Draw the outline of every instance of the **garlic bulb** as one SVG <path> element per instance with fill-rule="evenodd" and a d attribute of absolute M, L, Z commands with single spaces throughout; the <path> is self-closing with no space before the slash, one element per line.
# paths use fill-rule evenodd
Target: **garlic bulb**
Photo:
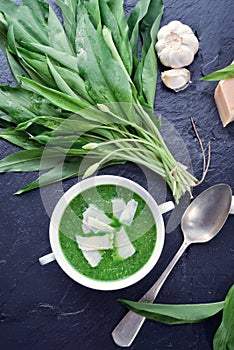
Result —
<path fill-rule="evenodd" d="M 190 82 L 190 71 L 184 68 L 178 69 L 179 68 L 176 69 L 172 69 L 161 73 L 161 77 L 163 82 L 168 88 L 172 89 L 177 92 L 181 91 L 188 87 L 188 86 Z"/>
<path fill-rule="evenodd" d="M 167 25 L 163 26 L 159 31 L 157 36 L 158 40 L 155 47 L 156 47 L 157 53 L 160 60 L 163 65 L 173 68 L 181 68 L 187 66 L 191 64 L 194 58 L 194 56 L 198 50 L 199 44 L 198 40 L 189 26 L 184 24 L 179 21 L 172 21 Z"/>

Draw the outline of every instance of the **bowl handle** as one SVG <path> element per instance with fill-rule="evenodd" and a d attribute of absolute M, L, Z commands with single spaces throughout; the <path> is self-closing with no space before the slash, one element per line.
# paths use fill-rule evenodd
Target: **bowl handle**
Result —
<path fill-rule="evenodd" d="M 175 207 L 174 203 L 172 201 L 168 201 L 168 202 L 163 203 L 159 205 L 159 210 L 161 214 L 167 213 L 168 212 L 174 209 Z"/>
<path fill-rule="evenodd" d="M 53 253 L 49 253 L 49 254 L 43 256 L 39 258 L 39 261 L 41 265 L 45 265 L 55 260 L 55 257 Z"/>
<path fill-rule="evenodd" d="M 232 196 L 232 201 L 230 211 L 229 213 L 232 214 L 234 214 L 234 196 Z"/>

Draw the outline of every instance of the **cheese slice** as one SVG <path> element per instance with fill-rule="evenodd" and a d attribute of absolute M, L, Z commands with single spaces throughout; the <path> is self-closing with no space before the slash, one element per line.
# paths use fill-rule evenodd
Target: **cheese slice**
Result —
<path fill-rule="evenodd" d="M 133 199 L 131 199 L 127 204 L 121 214 L 119 219 L 120 219 L 121 222 L 128 225 L 132 225 L 131 224 L 135 215 L 138 204 L 138 202 Z"/>
<path fill-rule="evenodd" d="M 97 208 L 92 204 L 84 211 L 83 216 L 82 229 L 85 234 L 89 233 L 92 231 L 96 233 L 100 231 L 103 231 L 112 232 L 112 231 L 108 225 L 109 224 L 110 224 L 112 220 L 102 211 Z"/>
<path fill-rule="evenodd" d="M 103 222 L 96 219 L 92 217 L 88 217 L 87 222 L 85 224 L 90 228 L 92 232 L 96 233 L 101 232 L 107 232 L 112 233 L 114 230 L 114 228 L 108 225 Z"/>
<path fill-rule="evenodd" d="M 136 250 L 130 241 L 128 236 L 124 228 L 123 227 L 116 233 L 115 238 L 115 242 L 118 255 L 120 257 L 123 259 L 126 259 L 134 254 Z"/>
<path fill-rule="evenodd" d="M 221 80 L 217 86 L 215 91 L 215 95 L 214 96 L 216 104 L 222 123 L 224 127 L 228 124 L 234 120 L 234 78 L 230 78 L 232 79 Z"/>
<path fill-rule="evenodd" d="M 112 202 L 112 207 L 113 215 L 117 217 L 118 218 L 120 218 L 121 215 L 126 206 L 126 204 L 123 199 L 113 199 Z"/>
<path fill-rule="evenodd" d="M 101 250 L 112 249 L 113 247 L 113 239 L 114 235 L 112 234 L 106 234 L 104 235 L 98 235 L 90 236 L 86 237 L 78 235 L 76 236 L 76 240 L 80 249 L 84 251 Z"/>
<path fill-rule="evenodd" d="M 102 258 L 102 257 L 99 251 L 97 250 L 88 251 L 82 250 L 83 255 L 90 265 L 92 267 L 96 267 L 100 262 Z"/>
<path fill-rule="evenodd" d="M 91 232 L 91 228 L 90 230 L 89 226 L 87 226 L 87 225 L 83 223 L 82 226 L 82 230 L 84 234 L 87 234 Z"/>
<path fill-rule="evenodd" d="M 107 224 L 108 224 L 112 221 L 102 210 L 98 209 L 95 205 L 91 204 L 90 205 L 86 210 L 85 210 L 83 214 L 83 218 L 86 219 L 88 217 L 93 217 Z"/>

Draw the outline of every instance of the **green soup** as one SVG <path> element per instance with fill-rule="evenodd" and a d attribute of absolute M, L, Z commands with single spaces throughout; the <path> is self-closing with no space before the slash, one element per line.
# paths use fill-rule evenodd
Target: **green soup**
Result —
<path fill-rule="evenodd" d="M 62 251 L 67 260 L 77 271 L 86 276 L 96 280 L 111 281 L 123 279 L 135 273 L 145 265 L 151 256 L 156 243 L 157 233 L 155 222 L 151 211 L 143 199 L 138 195 L 125 187 L 113 185 L 100 185 L 86 190 L 78 195 L 69 203 L 64 212 L 59 227 L 59 238 Z M 114 248 L 100 251 L 102 258 L 97 266 L 92 267 L 85 258 L 76 241 L 76 235 L 84 235 L 82 228 L 83 213 L 90 205 L 94 205 L 104 212 L 108 217 L 113 219 L 112 226 L 117 232 L 121 223 L 113 218 L 112 199 L 123 199 L 126 203 L 133 198 L 137 203 L 137 207 L 134 218 L 131 225 L 124 225 L 125 230 L 131 242 L 135 249 L 135 253 L 131 256 L 125 259 L 119 259 Z"/>

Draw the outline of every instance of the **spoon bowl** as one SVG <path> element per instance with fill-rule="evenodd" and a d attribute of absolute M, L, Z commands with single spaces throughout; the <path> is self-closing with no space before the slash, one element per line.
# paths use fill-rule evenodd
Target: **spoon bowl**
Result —
<path fill-rule="evenodd" d="M 229 214 L 230 209 L 232 200 L 232 191 L 229 185 L 225 184 L 219 184 L 213 186 L 209 188 L 203 192 L 197 197 L 192 202 L 183 215 L 181 222 L 181 228 L 183 232 L 185 240 L 189 243 L 204 243 L 212 239 L 220 230 L 223 226 Z"/>

